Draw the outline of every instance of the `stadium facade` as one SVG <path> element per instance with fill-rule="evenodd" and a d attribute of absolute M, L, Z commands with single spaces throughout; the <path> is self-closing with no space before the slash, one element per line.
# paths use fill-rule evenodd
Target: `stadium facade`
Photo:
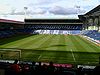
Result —
<path fill-rule="evenodd" d="M 25 19 L 25 28 L 29 28 L 37 30 L 41 29 L 44 30 L 82 30 L 82 24 L 83 24 L 81 20 L 77 19 Z"/>
<path fill-rule="evenodd" d="M 85 14 L 83 15 L 78 15 L 79 17 L 79 19 L 25 19 L 25 20 L 24 22 L 14 21 L 10 20 L 0 19 L 0 29 L 8 28 L 9 29 L 14 29 L 12 28 L 19 29 L 30 28 L 38 30 L 39 29 L 44 29 L 42 30 L 48 29 L 55 30 L 53 29 L 58 30 L 75 30 L 79 29 L 80 30 L 96 30 L 100 31 L 100 5 L 99 5 L 93 9 Z"/>
<path fill-rule="evenodd" d="M 84 21 L 83 22 L 83 28 L 82 26 L 83 30 L 96 30 L 100 31 L 100 5 L 99 5 L 93 9 L 85 14 L 83 15 L 79 15 L 80 20 Z"/>
<path fill-rule="evenodd" d="M 24 27 L 24 22 L 16 21 L 12 20 L 0 19 L 0 30 L 7 29 L 23 29 Z"/>
<path fill-rule="evenodd" d="M 100 66 L 95 67 L 97 66 L 96 65 L 100 64 L 100 32 L 97 31 L 100 31 L 100 5 L 95 8 L 87 13 L 83 15 L 79 15 L 79 18 L 81 19 L 25 19 L 25 22 L 23 22 L 8 20 L 0 19 L 0 47 L 2 51 L 0 53 L 2 61 L 1 59 L 0 62 L 0 75 L 2 74 L 1 70 L 3 70 L 3 74 L 4 72 L 6 73 L 2 75 L 32 75 L 34 74 L 39 75 L 39 73 L 46 75 L 50 74 L 53 75 L 100 75 Z M 69 36 L 63 35 L 30 35 L 30 33 L 32 33 L 36 30 L 79 30 L 83 32 L 82 35 L 67 35 Z M 21 69 L 19 73 L 14 72 L 14 68 L 10 67 L 11 64 L 12 66 L 12 61 L 8 60 L 9 58 L 6 58 L 9 56 L 13 58 L 10 58 L 14 60 L 16 56 L 18 56 L 16 52 L 12 52 L 13 49 L 18 49 L 19 55 L 20 55 L 22 55 L 22 58 L 19 56 L 19 60 L 23 60 L 18 63 L 19 64 L 15 63 L 14 65 L 16 64 L 21 67 L 19 68 Z M 48 66 L 48 62 L 53 60 L 54 64 L 51 62 L 51 65 Z M 15 34 L 20 34 L 19 33 L 24 34 L 28 33 L 28 35 L 17 35 Z M 3 38 L 5 37 L 9 37 L 13 36 L 14 35 L 16 36 L 12 38 Z M 4 59 L 4 55 L 6 60 L 7 59 L 7 61 L 2 59 Z M 26 60 L 29 61 L 27 62 L 23 62 Z M 36 61 L 35 62 L 28 62 L 30 61 Z M 21 51 L 22 53 L 22 54 L 20 53 Z M 65 64 L 63 64 L 61 63 L 65 63 Z M 70 63 L 68 64 L 66 64 L 66 63 Z M 8 49 L 11 49 L 11 51 L 10 50 Z M 85 29 L 85 33 L 84 31 Z M 52 68 L 53 66 L 53 70 Z"/>

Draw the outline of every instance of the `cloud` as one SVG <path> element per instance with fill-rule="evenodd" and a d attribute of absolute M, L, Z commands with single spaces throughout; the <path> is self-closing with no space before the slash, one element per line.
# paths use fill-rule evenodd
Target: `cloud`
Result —
<path fill-rule="evenodd" d="M 16 9 L 15 11 L 11 10 L 13 11 L 9 14 L 14 15 L 25 15 L 26 12 L 26 15 L 32 15 L 41 14 L 45 14 L 46 12 L 47 11 L 41 8 L 29 8 L 26 10 L 22 9 L 24 10 L 18 10 Z M 34 11 L 34 9 L 35 9 L 35 10 Z"/>
<path fill-rule="evenodd" d="M 37 5 L 46 5 L 54 3 L 60 0 L 36 0 L 32 1 L 34 0 L 29 0 L 27 4 L 30 6 Z"/>
<path fill-rule="evenodd" d="M 0 4 L 0 14 L 7 14 L 11 12 L 11 7 L 7 5 L 4 5 Z"/>
<path fill-rule="evenodd" d="M 79 10 L 75 8 L 66 8 L 58 6 L 53 6 L 55 7 L 50 8 L 49 12 L 54 14 L 57 15 L 71 15 L 79 13 L 83 13 L 85 11 L 80 9 L 81 10 Z"/>
<path fill-rule="evenodd" d="M 89 11 L 95 7 L 100 4 L 100 0 L 15 0 L 17 1 L 13 0 L 8 0 L 10 1 L 6 0 L 0 0 L 0 14 L 4 14 L 17 15 L 25 15 L 25 12 L 24 7 L 28 7 L 26 14 L 27 12 L 27 16 L 32 15 L 34 15 L 31 17 L 35 16 L 36 18 L 38 14 L 38 17 L 42 17 L 40 18 L 48 16 L 48 19 L 50 16 L 54 17 L 58 17 L 56 16 L 60 17 L 64 17 L 63 18 L 67 16 L 68 18 L 68 16 L 73 17 L 75 15 L 76 18 L 77 13 L 80 14 L 84 14 L 88 11 Z M 80 6 L 80 8 L 76 8 L 75 6 Z M 11 18 L 13 17 L 9 16 L 7 17 L 11 17 Z"/>
<path fill-rule="evenodd" d="M 32 11 L 33 14 L 45 14 L 46 12 L 46 10 L 40 8 L 36 8 L 35 11 Z M 31 12 L 31 11 L 30 10 L 30 12 Z"/>

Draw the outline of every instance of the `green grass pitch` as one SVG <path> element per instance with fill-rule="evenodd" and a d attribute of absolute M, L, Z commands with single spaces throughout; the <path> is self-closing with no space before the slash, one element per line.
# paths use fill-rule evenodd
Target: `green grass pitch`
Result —
<path fill-rule="evenodd" d="M 0 46 L 1 50 L 2 48 L 6 49 L 10 48 L 8 49 L 20 49 L 21 51 L 21 60 L 35 61 L 39 61 L 46 62 L 53 61 L 55 63 L 64 63 L 81 64 L 98 64 L 100 55 L 100 46 L 98 46 L 95 44 L 89 41 L 84 38 L 83 38 L 78 35 L 57 35 L 41 34 L 39 35 L 18 35 L 10 38 L 6 38 L 0 39 Z M 10 54 L 11 56 L 11 53 Z"/>

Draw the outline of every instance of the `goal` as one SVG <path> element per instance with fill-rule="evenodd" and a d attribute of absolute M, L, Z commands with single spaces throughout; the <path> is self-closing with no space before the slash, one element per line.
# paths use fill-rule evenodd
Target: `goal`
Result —
<path fill-rule="evenodd" d="M 13 59 L 11 60 L 19 59 L 20 61 L 21 55 L 21 50 L 17 49 L 0 49 L 0 59 L 4 60 L 4 59 L 9 60 Z"/>

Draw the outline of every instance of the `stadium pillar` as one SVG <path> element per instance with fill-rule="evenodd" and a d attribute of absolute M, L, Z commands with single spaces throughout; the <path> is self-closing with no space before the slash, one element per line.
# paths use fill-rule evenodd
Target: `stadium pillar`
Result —
<path fill-rule="evenodd" d="M 89 29 L 89 24 L 90 26 L 89 22 L 90 18 L 89 16 L 87 17 L 86 18 L 87 22 L 86 27 L 88 31 Z"/>
<path fill-rule="evenodd" d="M 99 24 L 99 16 L 95 16 L 95 30 L 98 30 Z"/>
<path fill-rule="evenodd" d="M 98 17 L 98 31 L 100 31 L 100 14 Z"/>
<path fill-rule="evenodd" d="M 100 24 L 99 20 L 99 16 L 97 16 L 97 29 L 99 32 L 99 22 Z"/>
<path fill-rule="evenodd" d="M 94 17 L 94 27 L 93 25 L 95 31 L 96 29 L 96 17 Z"/>
<path fill-rule="evenodd" d="M 86 20 L 86 18 L 83 22 L 82 29 L 85 30 Z"/>
<path fill-rule="evenodd" d="M 95 30 L 95 26 L 94 28 L 95 24 L 95 17 L 92 16 L 91 18 L 92 20 L 92 30 Z"/>
<path fill-rule="evenodd" d="M 86 22 L 85 29 L 88 30 L 89 23 L 89 19 L 87 17 Z"/>
<path fill-rule="evenodd" d="M 87 20 L 88 19 L 85 19 L 83 27 L 85 31 L 86 30 Z"/>

